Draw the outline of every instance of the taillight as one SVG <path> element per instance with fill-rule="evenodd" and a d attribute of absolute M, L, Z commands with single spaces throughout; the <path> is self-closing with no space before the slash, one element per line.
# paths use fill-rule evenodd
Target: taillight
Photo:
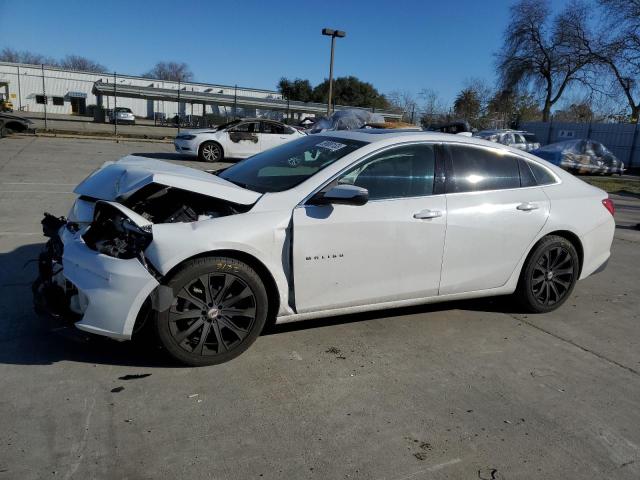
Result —
<path fill-rule="evenodd" d="M 610 198 L 602 199 L 602 203 L 605 208 L 609 211 L 612 216 L 615 214 L 615 207 L 614 203 Z"/>

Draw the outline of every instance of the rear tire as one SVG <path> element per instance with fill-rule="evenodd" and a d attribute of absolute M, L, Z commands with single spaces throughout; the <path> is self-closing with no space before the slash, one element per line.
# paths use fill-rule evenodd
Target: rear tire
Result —
<path fill-rule="evenodd" d="M 537 313 L 543 313 L 553 311 L 562 305 L 570 295 L 578 279 L 580 266 L 578 254 L 573 244 L 562 236 L 549 235 L 541 240 L 531 253 L 522 270 L 517 289 L 514 295 L 519 305 L 528 312 Z"/>
<path fill-rule="evenodd" d="M 201 144 L 199 148 L 198 155 L 199 160 L 209 162 L 217 162 L 222 161 L 224 157 L 224 153 L 221 145 L 216 142 L 210 141 L 206 141 Z"/>
<path fill-rule="evenodd" d="M 263 282 L 255 271 L 248 265 L 236 259 L 225 257 L 206 257 L 187 261 L 171 278 L 167 284 L 173 291 L 174 299 L 170 308 L 156 315 L 156 329 L 161 342 L 171 356 L 184 364 L 195 366 L 213 365 L 227 362 L 244 352 L 259 336 L 266 322 L 268 309 L 268 298 Z"/>

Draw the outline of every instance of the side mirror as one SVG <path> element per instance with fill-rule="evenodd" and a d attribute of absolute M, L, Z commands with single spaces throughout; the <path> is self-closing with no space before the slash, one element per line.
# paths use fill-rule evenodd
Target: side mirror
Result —
<path fill-rule="evenodd" d="M 321 205 L 338 204 L 358 206 L 366 204 L 369 198 L 368 190 L 364 188 L 352 185 L 337 185 L 325 192 L 318 192 L 312 197 L 308 203 L 314 205 Z"/>

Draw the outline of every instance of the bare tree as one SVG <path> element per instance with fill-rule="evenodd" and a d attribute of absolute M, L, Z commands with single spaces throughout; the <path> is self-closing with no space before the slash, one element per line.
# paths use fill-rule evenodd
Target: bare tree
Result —
<path fill-rule="evenodd" d="M 418 109 L 417 101 L 414 94 L 408 91 L 397 91 L 399 90 L 390 92 L 386 96 L 388 101 L 392 106 L 402 110 L 402 121 L 413 122 L 415 119 L 416 112 Z"/>
<path fill-rule="evenodd" d="M 563 101 L 561 106 L 554 114 L 554 121 L 575 122 L 579 122 L 583 123 L 593 121 L 596 115 L 593 109 L 593 100 L 592 96 L 588 95 L 581 97 L 574 94 L 573 98 L 570 97 Z"/>
<path fill-rule="evenodd" d="M 604 28 L 598 34 L 598 41 L 588 44 L 598 63 L 612 74 L 614 82 L 623 95 L 631 111 L 631 120 L 634 124 L 639 122 L 640 113 L 640 0 L 599 0 L 602 10 Z"/>
<path fill-rule="evenodd" d="M 51 57 L 45 56 L 40 54 L 27 51 L 20 51 L 6 47 L 0 53 L 0 61 L 29 64 L 56 66 L 59 65 L 57 61 Z"/>
<path fill-rule="evenodd" d="M 186 63 L 182 62 L 180 63 L 171 61 L 167 62 L 162 61 L 157 63 L 151 70 L 143 74 L 144 77 L 170 81 L 189 81 L 193 79 L 193 74 Z"/>
<path fill-rule="evenodd" d="M 419 109 L 421 116 L 421 124 L 427 128 L 438 123 L 447 109 L 437 92 L 433 89 L 425 88 L 418 93 L 418 97 L 422 102 Z"/>
<path fill-rule="evenodd" d="M 543 107 L 542 111 L 543 121 L 548 121 L 552 107 L 561 97 L 569 85 L 578 80 L 578 74 L 593 60 L 590 54 L 583 49 L 581 44 L 575 42 L 575 36 L 570 29 L 578 27 L 583 31 L 587 32 L 587 7 L 580 1 L 576 0 L 567 5 L 555 18 L 551 18 L 550 8 L 548 0 L 521 0 L 511 8 L 511 18 L 504 35 L 504 45 L 498 57 L 498 69 L 504 89 L 510 90 L 531 84 L 543 89 Z"/>
<path fill-rule="evenodd" d="M 60 62 L 60 66 L 67 69 L 80 71 L 89 72 L 101 73 L 107 71 L 107 67 L 99 63 L 82 56 L 74 55 L 68 55 Z"/>

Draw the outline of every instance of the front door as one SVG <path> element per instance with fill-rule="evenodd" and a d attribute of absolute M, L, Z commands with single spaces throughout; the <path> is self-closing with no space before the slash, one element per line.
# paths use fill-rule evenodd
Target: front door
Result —
<path fill-rule="evenodd" d="M 499 287 L 508 281 L 519 262 L 546 221 L 549 213 L 549 200 L 540 187 L 527 185 L 524 175 L 521 179 L 518 157 L 502 150 L 458 145 L 448 147 L 449 153 L 446 184 L 447 210 L 447 226 L 440 287 L 440 295 L 475 291 Z M 525 168 L 527 162 L 520 160 Z"/>
<path fill-rule="evenodd" d="M 86 112 L 86 99 L 79 97 L 70 97 L 70 101 L 72 113 L 78 115 L 84 115 Z"/>
<path fill-rule="evenodd" d="M 261 152 L 261 144 L 260 121 L 249 121 L 247 122 L 242 122 L 229 129 L 226 133 L 228 141 L 225 142 L 225 156 L 231 158 L 245 158 Z"/>
<path fill-rule="evenodd" d="M 358 164 L 332 183 L 352 184 L 368 189 L 369 202 L 362 206 L 334 205 L 321 206 L 303 205 L 296 208 L 293 214 L 293 262 L 296 311 L 300 313 L 328 309 L 434 296 L 438 293 L 446 217 L 445 195 L 434 195 L 435 146 L 430 144 L 412 144 L 388 149 L 369 158 Z"/>

